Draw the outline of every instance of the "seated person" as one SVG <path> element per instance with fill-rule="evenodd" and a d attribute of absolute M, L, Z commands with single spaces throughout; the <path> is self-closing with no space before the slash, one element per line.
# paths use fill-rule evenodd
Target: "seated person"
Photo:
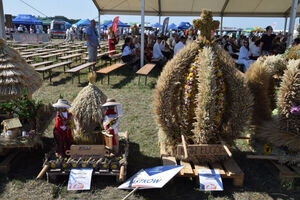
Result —
<path fill-rule="evenodd" d="M 162 53 L 161 49 L 161 45 L 160 45 L 162 41 L 162 38 L 160 37 L 158 37 L 155 44 L 154 43 L 153 50 L 153 58 L 158 61 L 163 60 L 165 60 L 165 57 Z"/>
<path fill-rule="evenodd" d="M 256 40 L 253 45 L 252 44 L 249 48 L 251 55 L 251 59 L 252 59 L 256 60 L 260 55 L 260 50 L 259 43 L 260 45 L 260 40 Z"/>
<path fill-rule="evenodd" d="M 251 54 L 249 50 L 249 44 L 247 40 L 245 40 L 243 41 L 243 45 L 240 49 L 239 57 L 238 58 L 238 62 L 239 64 L 243 64 L 244 66 L 244 73 L 250 66 L 250 64 L 254 62 L 254 60 L 250 60 L 249 57 Z"/>
<path fill-rule="evenodd" d="M 136 67 L 135 64 L 137 63 L 138 59 L 136 56 L 135 51 L 135 49 L 132 44 L 132 39 L 129 37 L 128 36 L 125 40 L 125 42 L 122 48 L 122 56 L 121 58 L 124 63 L 130 64 L 134 64 L 134 68 Z"/>
<path fill-rule="evenodd" d="M 174 57 L 178 52 L 178 51 L 182 49 L 183 47 L 184 49 L 186 39 L 184 38 L 186 37 L 182 36 L 181 35 L 180 40 L 175 46 L 174 51 Z"/>

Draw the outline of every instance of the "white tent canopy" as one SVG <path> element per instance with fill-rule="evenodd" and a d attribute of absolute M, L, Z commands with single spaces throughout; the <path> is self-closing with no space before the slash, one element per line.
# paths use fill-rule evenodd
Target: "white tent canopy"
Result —
<path fill-rule="evenodd" d="M 214 16 L 248 17 L 288 17 L 290 12 L 291 6 L 294 0 L 145 0 L 145 15 L 156 16 L 199 16 L 203 8 L 212 10 Z M 137 15 L 141 15 L 141 0 L 92 0 L 98 9 L 102 14 Z M 298 5 L 297 11 L 297 16 L 300 16 L 300 5 Z"/>

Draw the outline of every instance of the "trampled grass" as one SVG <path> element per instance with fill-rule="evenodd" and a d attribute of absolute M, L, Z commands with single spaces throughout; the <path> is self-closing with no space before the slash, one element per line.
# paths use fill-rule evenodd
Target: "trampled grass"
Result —
<path fill-rule="evenodd" d="M 158 128 L 154 120 L 152 103 L 153 93 L 153 89 L 161 69 L 155 69 L 148 79 L 148 84 L 144 86 L 144 78 L 142 77 L 141 85 L 137 85 L 138 78 L 134 74 L 133 69 L 125 68 L 119 70 L 111 75 L 109 86 L 104 77 L 104 84 L 100 83 L 100 76 L 96 84 L 109 98 L 114 98 L 122 104 L 124 115 L 120 120 L 119 131 L 129 131 L 130 143 L 128 177 L 132 175 L 140 169 L 155 166 L 161 164 L 157 135 Z M 44 133 L 47 138 L 45 140 L 46 144 L 43 150 L 33 150 L 30 152 L 23 153 L 23 158 L 19 164 L 15 166 L 13 172 L 7 175 L 0 175 L 0 199 L 113 199 L 120 199 L 128 194 L 128 191 L 118 190 L 118 185 L 113 177 L 93 177 L 91 190 L 83 192 L 68 192 L 66 188 L 68 177 L 62 177 L 54 183 L 47 183 L 46 180 L 36 181 L 35 178 L 42 167 L 44 155 L 51 147 L 52 143 L 52 131 L 55 123 L 54 118 L 49 118 L 50 122 Z M 199 186 L 193 181 L 187 178 L 183 179 L 178 178 L 171 182 L 161 189 L 137 191 L 130 199 L 203 199 L 216 199 L 220 200 L 235 199 L 253 199 L 257 200 L 266 199 L 299 199 L 300 197 L 296 190 L 292 191 L 281 191 L 280 184 L 275 177 L 269 170 L 273 167 L 264 161 L 247 160 L 246 156 L 248 149 L 245 142 L 239 140 L 233 148 L 234 156 L 245 173 L 245 186 L 242 188 L 234 188 L 231 182 L 226 180 L 224 182 L 225 192 L 217 192 L 205 193 L 199 191 Z M 77 84 L 77 80 L 75 77 L 73 85 L 69 74 L 63 74 L 61 68 L 54 71 L 53 85 L 50 85 L 48 79 L 44 80 L 43 86 L 33 95 L 34 99 L 42 100 L 46 104 L 55 102 L 60 95 L 71 102 L 82 88 L 87 84 L 87 70 L 81 74 L 81 84 Z"/>

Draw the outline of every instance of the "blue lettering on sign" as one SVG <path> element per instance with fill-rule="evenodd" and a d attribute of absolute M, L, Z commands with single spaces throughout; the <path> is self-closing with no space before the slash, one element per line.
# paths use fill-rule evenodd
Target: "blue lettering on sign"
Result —
<path fill-rule="evenodd" d="M 181 167 L 181 165 L 173 166 L 175 165 L 172 165 L 168 166 L 160 166 L 152 168 L 147 169 L 143 170 L 150 176 L 164 172 L 175 168 Z"/>
<path fill-rule="evenodd" d="M 137 178 L 139 179 L 134 179 L 132 182 L 132 184 L 138 184 L 145 183 L 143 184 L 148 183 L 148 184 L 151 183 L 159 183 L 159 182 L 163 180 L 161 179 L 141 179 Z"/>

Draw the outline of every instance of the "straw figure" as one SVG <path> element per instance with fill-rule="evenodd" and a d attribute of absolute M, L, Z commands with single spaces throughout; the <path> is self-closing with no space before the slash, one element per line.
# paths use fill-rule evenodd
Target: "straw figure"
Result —
<path fill-rule="evenodd" d="M 202 10 L 201 16 L 201 19 L 194 19 L 193 21 L 193 25 L 196 30 L 200 30 L 201 31 L 201 35 L 205 37 L 207 39 L 211 37 L 211 31 L 216 29 L 219 28 L 219 21 L 213 20 L 212 16 L 212 12 L 208 10 Z"/>
<path fill-rule="evenodd" d="M 300 59 L 300 44 L 297 45 L 291 48 L 285 52 L 286 58 L 288 60 L 294 59 L 295 60 Z"/>
<path fill-rule="evenodd" d="M 282 76 L 283 72 L 286 68 L 287 63 L 284 57 L 280 55 L 276 56 L 260 57 L 256 62 L 252 63 L 250 68 L 247 70 L 246 75 L 250 89 L 254 96 L 255 104 L 254 102 L 253 118 L 254 124 L 258 124 L 266 120 L 270 120 L 272 111 L 276 107 L 275 96 L 275 89 L 274 75 Z"/>
<path fill-rule="evenodd" d="M 94 84 L 96 79 L 96 74 L 93 72 L 88 75 L 89 83 L 86 87 L 82 89 L 72 103 L 71 113 L 73 114 L 75 127 L 74 134 L 77 140 L 82 137 L 87 137 L 92 136 L 88 139 L 92 139 L 93 133 L 96 127 L 101 127 L 101 123 L 103 118 L 103 111 L 101 105 L 105 103 L 107 99 L 106 95 Z"/>
<path fill-rule="evenodd" d="M 157 83 L 154 96 L 154 110 L 156 119 L 159 129 L 159 142 L 161 147 L 161 151 L 173 156 L 177 156 L 177 145 L 182 143 L 182 138 L 184 138 L 187 144 L 216 144 L 220 141 L 220 137 L 230 143 L 246 128 L 249 123 L 250 119 L 249 113 L 252 112 L 253 97 L 240 72 L 236 69 L 233 61 L 229 54 L 218 45 L 214 43 L 209 42 L 211 34 L 207 35 L 204 31 L 201 31 L 201 36 L 195 40 L 192 44 L 188 45 L 182 50 L 170 61 L 165 66 Z M 212 155 L 206 156 L 190 156 L 184 159 L 196 162 L 202 162 L 222 159 L 225 157 Z M 211 16 L 211 11 L 201 11 L 209 16 Z M 212 19 L 206 21 L 211 22 Z"/>
<path fill-rule="evenodd" d="M 261 142 L 271 147 L 269 153 L 262 147 L 259 148 L 266 154 L 270 153 L 278 156 L 280 161 L 289 163 L 300 162 L 299 156 L 300 154 L 300 76 L 300 60 L 291 60 L 284 65 L 285 59 L 280 56 L 274 56 L 272 57 L 262 58 L 253 64 L 247 72 L 246 75 L 250 87 L 255 97 L 255 103 L 253 115 L 253 121 L 254 133 L 253 137 L 258 139 L 258 143 Z M 275 92 L 274 86 L 272 83 L 274 74 L 282 74 L 283 69 L 285 69 L 277 94 Z M 270 65 L 271 62 L 266 62 L 272 58 L 274 64 Z M 260 145 L 253 144 L 255 147 Z M 271 102 L 275 102 L 274 106 Z"/>
<path fill-rule="evenodd" d="M 13 99 L 15 99 L 21 96 L 26 87 L 29 96 L 33 94 L 42 84 L 42 80 L 40 76 L 34 69 L 34 68 L 27 64 L 26 62 L 20 55 L 17 51 L 7 46 L 6 42 L 2 39 L 0 39 L 0 102 L 4 102 Z"/>

